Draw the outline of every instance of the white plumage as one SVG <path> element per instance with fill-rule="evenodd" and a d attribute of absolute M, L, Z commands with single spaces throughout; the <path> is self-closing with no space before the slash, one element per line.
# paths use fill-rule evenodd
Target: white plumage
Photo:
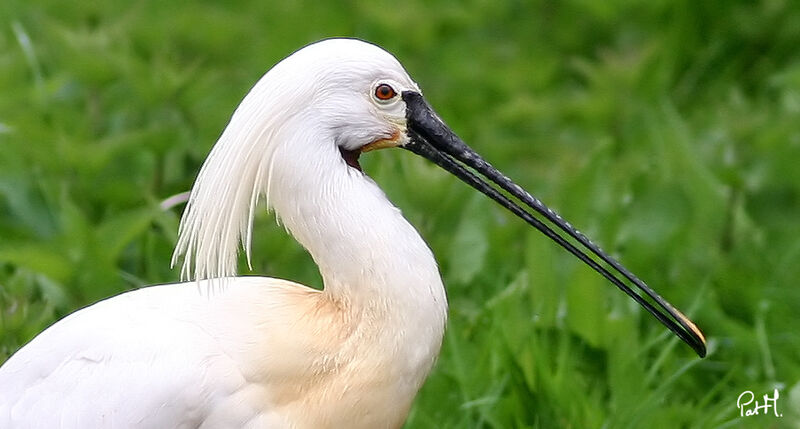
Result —
<path fill-rule="evenodd" d="M 378 47 L 356 40 L 332 39 L 305 47 L 271 69 L 244 98 L 199 174 L 182 221 L 176 255 L 185 254 L 183 275 L 198 278 L 228 278 L 151 287 L 129 292 L 81 310 L 56 323 L 11 357 L 0 369 L 0 428 L 128 428 L 401 427 L 412 401 L 438 355 L 446 319 L 446 298 L 436 263 L 427 245 L 369 177 L 346 163 L 340 150 L 356 150 L 369 144 L 395 146 L 406 142 L 405 105 L 399 96 L 387 101 L 374 98 L 375 85 L 388 82 L 399 91 L 419 89 L 394 57 Z M 260 277 L 234 277 L 240 239 L 249 259 L 251 226 L 257 201 L 262 194 L 291 234 L 308 250 L 319 267 L 325 285 L 322 292 L 286 281 Z"/>

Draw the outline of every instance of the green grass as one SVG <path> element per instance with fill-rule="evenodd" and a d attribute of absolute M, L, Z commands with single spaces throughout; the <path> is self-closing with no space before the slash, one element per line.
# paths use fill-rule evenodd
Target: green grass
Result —
<path fill-rule="evenodd" d="M 401 150 L 366 155 L 362 164 L 427 239 L 439 259 L 450 299 L 450 321 L 440 360 L 414 405 L 407 427 L 656 428 L 800 428 L 800 105 L 800 6 L 788 0 L 753 2 L 630 1 L 442 2 L 240 2 L 136 1 L 81 2 L 7 0 L 0 4 L 0 362 L 60 317 L 107 296 L 142 286 L 178 280 L 178 272 L 168 269 L 180 212 L 159 210 L 160 200 L 189 189 L 200 164 L 246 90 L 274 63 L 303 45 L 327 36 L 346 35 L 374 41 L 397 55 L 447 122 L 478 151 L 588 234 L 695 320 L 709 334 L 709 356 L 702 361 L 624 295 L 538 233 L 447 174 Z M 254 272 L 320 286 L 319 276 L 309 256 L 264 214 L 259 216 L 254 238 Z M 764 415 L 740 419 L 734 403 L 742 390 L 769 393 L 779 387 L 781 419 Z"/>

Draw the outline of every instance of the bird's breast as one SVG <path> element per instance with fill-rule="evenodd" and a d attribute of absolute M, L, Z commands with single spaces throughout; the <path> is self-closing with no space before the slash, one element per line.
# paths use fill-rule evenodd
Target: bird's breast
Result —
<path fill-rule="evenodd" d="M 401 426 L 416 394 L 432 367 L 441 345 L 442 331 L 412 323 L 383 304 L 356 308 L 331 300 L 323 293 L 299 288 L 295 290 L 288 289 L 282 298 L 284 302 L 268 321 L 254 324 L 264 330 L 265 339 L 259 347 L 258 354 L 248 350 L 247 356 L 261 356 L 260 360 L 250 360 L 244 377 L 265 388 L 255 390 L 266 393 L 253 399 L 267 401 L 271 410 L 279 410 L 292 422 L 303 422 L 296 427 L 332 427 L 372 428 Z"/>

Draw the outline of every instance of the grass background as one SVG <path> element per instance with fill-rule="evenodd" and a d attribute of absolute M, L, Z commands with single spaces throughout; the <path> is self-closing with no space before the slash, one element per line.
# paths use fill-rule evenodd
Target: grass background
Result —
<path fill-rule="evenodd" d="M 596 240 L 703 327 L 709 338 L 709 356 L 702 361 L 620 292 L 536 232 L 450 176 L 403 151 L 383 151 L 363 157 L 362 164 L 418 228 L 438 257 L 451 300 L 450 321 L 440 360 L 414 405 L 407 427 L 664 428 L 753 427 L 800 428 L 800 7 L 794 1 L 594 1 L 338 2 L 210 2 L 6 0 L 0 4 L 0 362 L 60 317 L 102 298 L 149 284 L 177 281 L 178 273 L 168 268 L 181 208 L 160 211 L 159 201 L 190 188 L 198 168 L 244 93 L 274 63 L 307 43 L 329 36 L 354 36 L 375 42 L 397 55 L 447 122 L 482 154 Z M 320 285 L 320 279 L 309 256 L 262 212 L 254 235 L 254 272 Z M 746 389 L 760 396 L 778 387 L 782 416 L 737 417 L 736 398 Z"/>

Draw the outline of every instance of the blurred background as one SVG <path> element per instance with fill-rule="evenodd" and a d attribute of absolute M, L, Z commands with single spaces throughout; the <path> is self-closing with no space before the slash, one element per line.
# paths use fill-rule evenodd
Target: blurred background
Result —
<path fill-rule="evenodd" d="M 0 362 L 60 317 L 100 299 L 143 286 L 177 281 L 179 272 L 168 267 L 182 205 L 162 211 L 160 201 L 189 189 L 201 164 L 243 95 L 269 67 L 303 45 L 330 36 L 352 36 L 371 41 L 396 54 L 448 124 L 480 153 L 586 233 L 697 322 L 709 337 L 709 355 L 703 361 L 621 292 L 537 232 L 452 177 L 405 151 L 382 151 L 362 156 L 362 165 L 428 240 L 440 264 L 451 302 L 449 326 L 439 362 L 416 400 L 407 428 L 635 428 L 800 427 L 800 59 L 800 4 L 790 1 L 527 1 L 403 2 L 117 1 L 4 0 L 0 5 Z M 255 222 L 253 272 L 322 286 L 312 259 L 263 211 Z M 736 400 L 747 389 L 758 398 L 778 388 L 780 416 L 739 417 Z"/>

